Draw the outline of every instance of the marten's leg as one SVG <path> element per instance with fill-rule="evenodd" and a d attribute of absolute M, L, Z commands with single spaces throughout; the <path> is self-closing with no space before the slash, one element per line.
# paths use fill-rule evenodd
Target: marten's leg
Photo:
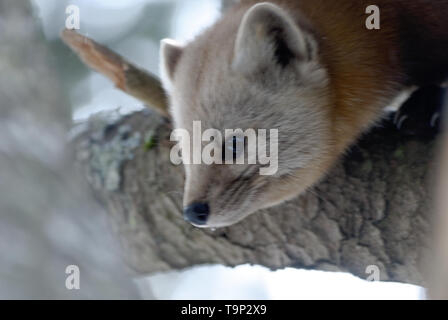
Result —
<path fill-rule="evenodd" d="M 415 91 L 409 98 L 393 116 L 393 122 L 399 130 L 405 134 L 414 135 L 436 135 L 440 130 L 443 117 L 442 114 L 444 111 L 443 105 L 447 103 L 448 97 L 448 89 L 437 85 L 431 85 L 422 87 Z"/>

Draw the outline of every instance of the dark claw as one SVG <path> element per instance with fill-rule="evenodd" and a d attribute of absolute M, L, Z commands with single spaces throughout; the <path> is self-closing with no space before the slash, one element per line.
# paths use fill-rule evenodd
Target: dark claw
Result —
<path fill-rule="evenodd" d="M 440 131 L 441 121 L 443 118 L 443 105 L 445 101 L 447 89 L 435 85 L 423 87 L 414 92 L 411 96 L 401 107 L 395 114 L 393 118 L 393 122 L 397 129 L 404 134 L 413 135 L 431 136 L 436 134 Z"/>

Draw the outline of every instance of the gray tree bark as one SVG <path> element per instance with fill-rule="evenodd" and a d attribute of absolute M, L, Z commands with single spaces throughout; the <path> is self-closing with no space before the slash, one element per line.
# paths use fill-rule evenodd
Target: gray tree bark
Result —
<path fill-rule="evenodd" d="M 384 127 L 375 129 L 364 137 L 333 169 L 323 181 L 303 195 L 282 205 L 256 213 L 237 225 L 212 231 L 194 228 L 184 221 L 181 214 L 184 173 L 182 166 L 173 166 L 169 159 L 171 125 L 155 113 L 146 110 L 123 117 L 95 117 L 83 126 L 83 131 L 75 140 L 76 154 L 95 192 L 107 208 L 112 228 L 120 239 L 124 258 L 137 274 L 144 275 L 161 271 L 178 270 L 201 264 L 221 264 L 232 266 L 248 263 L 266 266 L 274 270 L 288 267 L 349 272 L 362 278 L 367 278 L 366 268 L 371 265 L 379 267 L 381 280 L 424 285 L 422 273 L 429 253 L 431 231 L 432 195 L 430 186 L 436 142 L 431 139 L 403 136 L 394 129 Z"/>

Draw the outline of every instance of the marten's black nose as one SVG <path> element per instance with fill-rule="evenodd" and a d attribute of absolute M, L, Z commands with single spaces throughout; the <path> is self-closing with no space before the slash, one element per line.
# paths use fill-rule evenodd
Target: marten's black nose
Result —
<path fill-rule="evenodd" d="M 184 217 L 185 220 L 193 224 L 198 225 L 205 225 L 207 221 L 209 214 L 209 205 L 206 203 L 201 203 L 197 202 L 190 205 L 185 208 L 184 209 L 183 213 Z"/>

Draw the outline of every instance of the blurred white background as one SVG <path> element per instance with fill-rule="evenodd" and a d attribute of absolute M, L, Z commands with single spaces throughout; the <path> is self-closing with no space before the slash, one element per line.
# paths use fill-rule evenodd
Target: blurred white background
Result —
<path fill-rule="evenodd" d="M 74 121 L 80 121 L 92 114 L 103 110 L 116 109 L 124 113 L 142 108 L 142 103 L 114 88 L 109 80 L 88 70 L 80 64 L 76 56 L 68 51 L 58 40 L 59 31 L 64 27 L 66 18 L 65 9 L 70 3 L 80 7 L 81 27 L 80 32 L 110 47 L 136 64 L 158 74 L 158 62 L 159 40 L 167 37 L 182 41 L 187 41 L 216 20 L 219 16 L 220 4 L 218 0 L 34 0 L 36 15 L 41 18 L 44 28 L 45 36 L 61 58 L 54 62 L 72 104 Z M 221 266 L 204 266 L 185 271 L 154 275 L 137 281 L 143 295 L 148 291 L 148 285 L 157 298 L 162 299 L 421 299 L 424 295 L 423 290 L 416 286 L 392 283 L 368 282 L 347 274 L 289 269 L 273 272 L 263 267 L 246 265 L 235 268 L 229 268 Z"/>

